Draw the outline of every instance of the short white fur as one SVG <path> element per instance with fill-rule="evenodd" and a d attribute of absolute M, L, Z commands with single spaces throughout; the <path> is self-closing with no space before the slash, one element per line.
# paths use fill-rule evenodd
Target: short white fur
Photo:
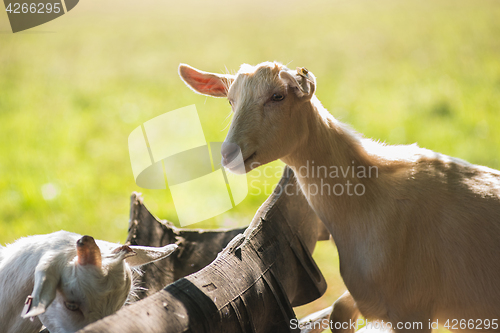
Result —
<path fill-rule="evenodd" d="M 87 264 L 83 265 L 78 263 L 76 243 L 83 236 L 65 231 L 60 231 L 50 234 L 25 237 L 5 247 L 0 247 L 0 331 L 6 333 L 22 333 L 38 332 L 43 325 L 47 327 L 51 333 L 75 332 L 88 324 L 113 313 L 122 307 L 133 292 L 134 287 L 132 270 L 142 265 L 169 256 L 178 246 L 174 244 L 159 248 L 135 246 L 125 247 L 121 245 L 99 240 L 95 241 L 102 257 L 102 265 Z M 31 306 L 25 306 L 25 301 L 28 295 L 32 295 Z"/>

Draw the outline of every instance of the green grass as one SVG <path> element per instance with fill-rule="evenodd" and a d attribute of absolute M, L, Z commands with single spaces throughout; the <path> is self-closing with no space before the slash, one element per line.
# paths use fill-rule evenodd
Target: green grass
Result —
<path fill-rule="evenodd" d="M 177 77 L 177 66 L 181 61 L 208 71 L 236 71 L 242 62 L 253 64 L 268 60 L 278 60 L 292 67 L 306 66 L 318 79 L 317 95 L 332 114 L 368 137 L 394 144 L 407 144 L 417 142 L 420 146 L 494 168 L 500 168 L 500 5 L 496 0 L 378 1 L 280 1 L 270 4 L 260 0 L 253 3 L 240 1 L 161 3 L 157 1 L 123 1 L 87 0 L 80 2 L 73 11 L 56 20 L 26 32 L 11 35 L 5 12 L 0 15 L 0 241 L 3 245 L 22 236 L 64 229 L 112 241 L 124 241 L 127 231 L 129 194 L 134 190 L 144 192 L 146 203 L 157 216 L 176 221 L 175 211 L 168 191 L 142 190 L 135 185 L 129 161 L 127 138 L 133 129 L 153 117 L 186 105 L 196 104 L 208 141 L 223 141 L 230 110 L 227 101 L 193 94 Z M 314 255 L 329 283 L 327 295 L 315 302 L 297 310 L 299 316 L 329 305 L 345 290 L 339 275 L 335 247 L 329 243 L 321 243 Z M 266 195 L 250 195 L 242 204 L 220 217 L 192 226 L 203 227 L 246 225 Z M 57 195 L 51 200 L 44 199 L 42 191 L 52 187 Z M 255 183 L 262 187 L 264 178 Z"/>

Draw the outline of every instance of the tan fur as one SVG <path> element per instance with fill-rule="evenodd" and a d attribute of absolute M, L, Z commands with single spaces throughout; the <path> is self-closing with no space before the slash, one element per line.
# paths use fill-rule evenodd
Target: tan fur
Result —
<path fill-rule="evenodd" d="M 428 321 L 438 319 L 441 325 L 448 319 L 498 319 L 500 311 L 500 171 L 475 165 L 412 145 L 408 146 L 388 146 L 366 139 L 338 121 L 324 109 L 314 94 L 315 80 L 311 73 L 310 94 L 301 94 L 294 83 L 290 70 L 277 63 L 263 63 L 234 77 L 227 95 L 232 104 L 234 116 L 226 141 L 237 144 L 241 149 L 247 171 L 279 158 L 294 170 L 303 191 L 311 206 L 328 228 L 338 248 L 341 274 L 358 308 L 365 317 L 387 321 L 391 323 L 421 321 L 424 331 L 429 331 Z M 314 164 L 314 168 L 345 167 L 352 166 L 376 169 L 371 178 L 353 177 L 350 172 L 341 178 L 301 176 L 300 168 Z M 362 195 L 315 195 L 310 188 L 343 185 L 348 181 L 354 185 L 361 184 L 366 192 Z M 285 92 L 286 98 L 280 102 L 269 101 L 274 92 Z"/>

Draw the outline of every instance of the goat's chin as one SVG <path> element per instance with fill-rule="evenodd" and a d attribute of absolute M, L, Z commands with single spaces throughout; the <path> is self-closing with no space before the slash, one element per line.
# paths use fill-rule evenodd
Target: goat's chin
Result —
<path fill-rule="evenodd" d="M 227 170 L 232 173 L 238 175 L 242 175 L 247 173 L 256 167 L 257 167 L 261 164 L 254 164 L 256 162 L 247 163 L 249 162 L 243 162 L 245 163 L 241 163 L 235 166 L 231 166 L 225 167 L 226 169 Z"/>
<path fill-rule="evenodd" d="M 234 167 L 225 167 L 226 170 L 233 174 L 240 175 L 244 174 L 247 172 L 246 169 L 243 164 L 240 164 Z"/>
<path fill-rule="evenodd" d="M 257 161 L 251 161 L 253 162 L 245 163 L 245 172 L 247 173 L 256 168 L 262 165 L 263 164 Z"/>
<path fill-rule="evenodd" d="M 227 168 L 225 169 L 234 174 L 241 175 L 245 174 L 258 167 L 262 165 L 261 163 L 256 161 L 251 161 L 253 162 L 246 162 L 233 167 L 225 167 Z"/>
<path fill-rule="evenodd" d="M 253 154 L 244 161 L 245 172 L 247 173 L 256 168 L 264 164 L 266 164 L 259 161 L 257 159 L 257 152 L 254 152 Z"/>
<path fill-rule="evenodd" d="M 227 170 L 234 174 L 242 175 L 246 173 L 259 166 L 263 164 L 257 161 L 256 160 L 257 151 L 248 156 L 244 161 L 241 157 L 241 155 L 237 158 L 233 159 L 230 163 L 226 163 L 223 158 L 222 163 L 226 170 Z"/>

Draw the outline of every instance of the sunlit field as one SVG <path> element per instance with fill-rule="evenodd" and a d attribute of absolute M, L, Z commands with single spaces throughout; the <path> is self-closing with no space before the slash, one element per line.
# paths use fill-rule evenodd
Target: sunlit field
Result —
<path fill-rule="evenodd" d="M 420 146 L 494 168 L 500 169 L 500 2 L 493 0 L 465 1 L 460 0 L 410 1 L 385 0 L 321 1 L 228 1 L 194 2 L 84 0 L 61 18 L 25 32 L 12 34 L 5 11 L 0 14 L 0 244 L 12 242 L 19 237 L 63 229 L 115 242 L 125 242 L 128 223 L 129 197 L 132 191 L 142 192 L 147 206 L 157 216 L 179 224 L 171 196 L 168 190 L 143 190 L 135 184 L 128 155 L 127 137 L 133 129 L 155 116 L 191 104 L 196 105 L 207 141 L 223 141 L 231 118 L 228 101 L 194 94 L 178 77 L 177 68 L 180 62 L 211 72 L 236 72 L 241 63 L 255 64 L 276 59 L 292 68 L 306 66 L 317 78 L 317 96 L 332 114 L 366 136 L 391 144 L 416 144 Z M 279 177 L 259 177 L 259 170 L 249 173 L 250 195 L 237 207 L 218 217 L 189 226 L 195 228 L 235 227 L 247 225 L 258 208 L 271 192 Z M 320 242 L 313 254 L 329 284 L 327 292 L 320 300 L 296 309 L 298 317 L 331 305 L 345 289 L 339 273 L 336 249 L 331 242 Z M 279 173 L 282 162 L 274 162 L 275 175 Z"/>

